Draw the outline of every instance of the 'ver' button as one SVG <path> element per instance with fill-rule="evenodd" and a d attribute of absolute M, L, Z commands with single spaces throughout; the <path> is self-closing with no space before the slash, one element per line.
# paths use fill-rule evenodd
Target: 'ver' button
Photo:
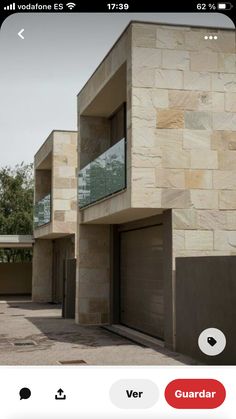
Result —
<path fill-rule="evenodd" d="M 117 381 L 113 384 L 110 390 L 110 397 L 113 404 L 117 407 L 123 409 L 146 409 L 151 407 L 157 402 L 159 394 L 157 386 L 152 381 L 144 379 L 125 379 Z"/>

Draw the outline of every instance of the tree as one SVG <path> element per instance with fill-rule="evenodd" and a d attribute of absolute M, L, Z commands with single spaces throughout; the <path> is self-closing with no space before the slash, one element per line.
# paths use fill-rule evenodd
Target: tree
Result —
<path fill-rule="evenodd" d="M 0 168 L 0 234 L 5 235 L 10 234 L 14 235 L 19 234 L 32 234 L 33 230 L 33 164 L 26 164 L 22 163 L 12 168 L 8 166 Z M 4 262 L 5 261 L 9 262 L 31 260 L 31 251 L 24 249 L 2 249 L 0 252 L 0 261 Z"/>

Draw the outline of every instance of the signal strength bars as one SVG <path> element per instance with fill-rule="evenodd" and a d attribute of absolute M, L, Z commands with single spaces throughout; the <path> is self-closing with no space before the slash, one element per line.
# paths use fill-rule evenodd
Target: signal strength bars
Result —
<path fill-rule="evenodd" d="M 9 5 L 4 7 L 4 10 L 15 10 L 16 8 L 16 7 L 15 3 L 13 3 Z"/>

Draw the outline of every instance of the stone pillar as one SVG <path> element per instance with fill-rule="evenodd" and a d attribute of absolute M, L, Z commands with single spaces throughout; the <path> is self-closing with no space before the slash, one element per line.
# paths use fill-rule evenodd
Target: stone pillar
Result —
<path fill-rule="evenodd" d="M 76 323 L 95 325 L 109 323 L 110 311 L 110 225 L 80 225 L 78 233 L 78 256 L 77 273 L 76 296 Z"/>
<path fill-rule="evenodd" d="M 40 239 L 36 239 L 33 250 L 33 264 L 32 293 L 32 300 L 35 302 L 52 302 L 52 273 L 53 253 L 52 240 Z"/>

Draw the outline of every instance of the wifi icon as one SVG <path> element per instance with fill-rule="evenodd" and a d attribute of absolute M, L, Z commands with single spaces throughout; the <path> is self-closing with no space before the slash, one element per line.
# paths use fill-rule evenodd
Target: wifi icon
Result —
<path fill-rule="evenodd" d="M 69 3 L 67 3 L 66 5 L 71 11 L 76 5 L 76 4 L 71 2 Z"/>

